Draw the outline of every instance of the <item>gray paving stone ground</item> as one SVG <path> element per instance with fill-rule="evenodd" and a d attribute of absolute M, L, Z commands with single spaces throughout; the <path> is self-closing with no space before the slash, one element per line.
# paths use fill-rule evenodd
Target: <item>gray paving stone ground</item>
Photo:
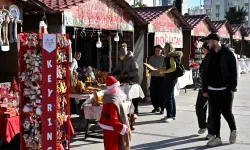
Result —
<path fill-rule="evenodd" d="M 133 138 L 131 144 L 131 150 L 154 150 L 158 149 L 167 150 L 201 150 L 205 149 L 228 150 L 250 150 L 250 74 L 241 76 L 239 83 L 238 91 L 235 95 L 234 106 L 233 111 L 235 115 L 237 126 L 239 131 L 238 140 L 236 144 L 232 145 L 229 144 L 229 135 L 230 131 L 228 126 L 223 117 L 222 118 L 222 122 L 221 133 L 223 142 L 222 146 L 214 148 L 208 148 L 206 145 L 207 141 L 203 140 L 205 135 L 197 135 L 198 129 L 197 120 L 195 112 L 195 103 L 197 95 L 197 91 L 190 89 L 186 94 L 182 90 L 180 96 L 176 96 L 177 106 L 177 116 L 176 120 L 169 124 L 161 122 L 160 120 L 164 115 L 154 115 L 148 112 L 152 111 L 152 106 L 149 104 L 143 104 L 140 107 L 140 117 L 136 120 L 135 131 L 133 131 Z M 102 139 L 94 138 L 90 137 L 84 141 L 84 132 L 77 132 L 74 138 L 72 138 L 71 145 L 71 150 L 104 150 L 103 146 Z M 95 135 L 101 135 L 98 133 L 92 133 Z"/>

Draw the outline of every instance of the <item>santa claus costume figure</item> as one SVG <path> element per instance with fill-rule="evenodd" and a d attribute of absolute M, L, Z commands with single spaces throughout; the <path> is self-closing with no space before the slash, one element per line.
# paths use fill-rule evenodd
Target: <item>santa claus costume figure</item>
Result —
<path fill-rule="evenodd" d="M 101 116 L 99 124 L 100 126 L 103 130 L 104 140 L 104 144 L 105 150 L 130 150 L 129 142 L 131 139 L 131 135 L 129 123 L 127 116 L 127 114 L 124 109 L 122 103 L 124 99 L 124 95 L 123 91 L 121 91 L 120 87 L 120 83 L 112 76 L 108 76 L 106 80 L 107 91 L 104 93 L 103 100 L 103 107 Z"/>

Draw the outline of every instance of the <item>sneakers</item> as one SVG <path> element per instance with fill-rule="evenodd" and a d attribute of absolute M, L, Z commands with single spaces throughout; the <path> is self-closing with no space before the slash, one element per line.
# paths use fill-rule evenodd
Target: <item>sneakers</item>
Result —
<path fill-rule="evenodd" d="M 231 130 L 230 139 L 229 137 L 229 142 L 232 144 L 236 143 L 237 135 L 237 130 L 233 130 L 232 132 Z"/>
<path fill-rule="evenodd" d="M 209 142 L 208 141 L 207 146 L 212 147 L 214 147 L 222 145 L 222 142 L 220 138 L 213 136 Z"/>
<path fill-rule="evenodd" d="M 169 123 L 173 121 L 173 118 L 169 118 L 167 116 L 164 120 L 164 122 Z"/>
<path fill-rule="evenodd" d="M 160 111 L 159 107 L 158 109 L 154 109 L 153 108 L 152 113 L 160 112 Z"/>
<path fill-rule="evenodd" d="M 206 134 L 208 135 L 204 138 L 207 140 L 211 140 L 213 137 L 214 136 L 210 134 Z"/>
<path fill-rule="evenodd" d="M 203 128 L 205 129 L 199 129 L 198 134 L 204 134 L 207 130 L 207 128 Z"/>

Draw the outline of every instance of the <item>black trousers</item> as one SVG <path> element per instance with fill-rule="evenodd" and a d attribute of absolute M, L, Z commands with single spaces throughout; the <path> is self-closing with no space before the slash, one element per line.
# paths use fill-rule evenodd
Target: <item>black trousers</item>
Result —
<path fill-rule="evenodd" d="M 196 103 L 196 113 L 198 121 L 199 128 L 202 129 L 207 128 L 208 130 L 208 134 L 212 134 L 212 121 L 211 114 L 208 114 L 208 120 L 207 117 L 207 112 L 208 104 L 207 106 L 208 101 L 208 97 L 204 97 L 203 94 L 202 90 L 199 90 Z M 211 113 L 211 110 L 209 110 L 208 113 Z"/>
<path fill-rule="evenodd" d="M 141 98 L 134 98 L 136 99 L 132 99 L 133 107 L 134 105 L 135 110 L 134 110 L 137 115 L 138 111 L 139 100 L 141 100 Z"/>
<path fill-rule="evenodd" d="M 221 114 L 223 115 L 229 126 L 231 131 L 234 130 L 236 130 L 236 125 L 234 116 L 232 112 L 232 108 L 234 96 L 232 92 L 230 90 L 226 89 L 226 90 L 217 91 L 211 90 L 208 91 L 209 101 L 209 107 L 211 108 L 211 112 L 213 124 L 213 135 L 215 135 L 218 137 L 220 137 L 220 130 L 221 124 L 220 120 L 221 118 Z"/>
<path fill-rule="evenodd" d="M 176 117 L 176 104 L 174 94 L 174 89 L 177 82 L 177 79 L 164 79 L 164 91 L 165 89 L 164 94 L 165 92 L 164 97 L 165 99 L 164 106 L 167 110 L 167 117 L 169 118 Z"/>
<path fill-rule="evenodd" d="M 164 77 L 157 77 L 151 76 L 150 89 L 150 94 L 151 102 L 155 110 L 156 109 L 161 108 L 163 111 L 164 107 L 164 100 L 165 102 L 164 95 Z"/>

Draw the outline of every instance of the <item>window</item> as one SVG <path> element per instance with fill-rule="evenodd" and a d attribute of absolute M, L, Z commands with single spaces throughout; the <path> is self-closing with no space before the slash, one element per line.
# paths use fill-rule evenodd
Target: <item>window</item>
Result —
<path fill-rule="evenodd" d="M 216 13 L 216 17 L 219 17 L 220 15 L 220 13 Z"/>
<path fill-rule="evenodd" d="M 220 9 L 220 5 L 216 5 L 216 9 Z"/>

